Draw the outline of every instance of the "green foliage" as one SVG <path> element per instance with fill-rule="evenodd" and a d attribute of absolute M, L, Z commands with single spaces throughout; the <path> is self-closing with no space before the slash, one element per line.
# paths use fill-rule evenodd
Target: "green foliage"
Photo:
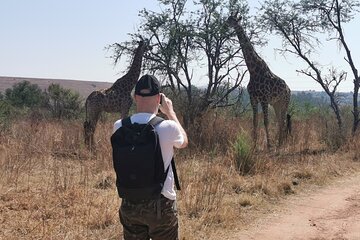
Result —
<path fill-rule="evenodd" d="M 246 71 L 241 49 L 234 32 L 226 23 L 230 11 L 239 11 L 243 17 L 244 23 L 252 36 L 252 41 L 257 42 L 261 39 L 256 32 L 251 31 L 253 28 L 248 20 L 249 10 L 246 0 L 241 0 L 229 2 L 218 0 L 187 1 L 183 0 L 157 0 L 162 9 L 159 13 L 143 9 L 139 14 L 141 21 L 140 28 L 133 34 L 131 43 L 127 42 L 111 45 L 115 53 L 113 57 L 116 62 L 121 54 L 133 54 L 127 50 L 140 37 L 144 37 L 150 40 L 150 45 L 154 47 L 144 57 L 146 71 L 154 72 L 164 82 L 175 95 L 181 95 L 181 100 L 184 105 L 182 113 L 186 125 L 191 124 L 209 108 L 221 107 L 235 104 L 238 98 L 233 96 L 243 81 Z M 199 71 L 199 67 L 206 69 L 206 74 Z M 198 85 L 202 86 L 201 92 L 193 86 Z M 199 78 L 198 74 L 205 77 Z"/>
<path fill-rule="evenodd" d="M 17 112 L 15 108 L 7 101 L 3 100 L 0 100 L 0 132 L 6 131 L 6 130 L 10 128 L 12 120 L 14 119 L 17 114 L 16 112 Z"/>
<path fill-rule="evenodd" d="M 51 113 L 52 117 L 59 119 L 64 119 L 64 118 L 68 119 L 77 118 L 80 116 L 82 108 L 82 100 L 80 97 L 79 93 L 73 91 L 69 89 L 64 89 L 58 84 L 51 84 L 47 90 L 47 106 Z"/>
<path fill-rule="evenodd" d="M 5 100 L 6 100 L 12 105 L 16 107 L 37 107 L 41 106 L 44 102 L 44 95 L 42 90 L 36 84 L 32 84 L 28 81 L 22 81 L 22 82 L 15 84 L 14 84 L 12 88 L 6 89 L 5 96 Z"/>
<path fill-rule="evenodd" d="M 234 143 L 232 143 L 233 157 L 235 165 L 240 174 L 245 175 L 245 174 L 249 174 L 253 169 L 255 165 L 255 157 L 253 153 L 252 140 L 243 132 L 239 134 L 238 135 Z"/>
<path fill-rule="evenodd" d="M 20 116 L 28 115 L 31 116 L 35 115 L 41 112 L 41 116 L 47 115 L 47 112 L 50 112 L 51 117 L 62 119 L 71 119 L 80 117 L 82 110 L 82 100 L 79 94 L 69 89 L 64 89 L 58 84 L 51 84 L 46 91 L 42 91 L 36 84 L 32 84 L 28 81 L 23 81 L 16 84 L 13 87 L 6 90 L 4 95 L 0 93 L 1 108 L 0 115 L 0 119 L 2 122 L 2 126 L 8 125 L 11 121 Z"/>
<path fill-rule="evenodd" d="M 296 116 L 299 119 L 309 119 L 313 116 L 320 111 L 319 106 L 316 106 L 315 103 L 311 102 L 303 102 L 303 103 L 295 101 L 291 101 L 290 104 L 289 108 L 289 112 L 292 116 Z"/>
<path fill-rule="evenodd" d="M 289 109 L 289 113 L 295 118 L 300 120 L 309 119 L 317 115 L 325 114 L 327 117 L 331 111 L 329 98 L 325 92 L 305 91 L 297 92 L 292 94 Z"/>

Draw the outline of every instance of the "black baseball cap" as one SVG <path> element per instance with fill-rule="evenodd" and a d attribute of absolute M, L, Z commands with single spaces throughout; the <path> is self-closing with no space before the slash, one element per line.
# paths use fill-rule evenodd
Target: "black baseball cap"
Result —
<path fill-rule="evenodd" d="M 147 75 L 143 75 L 138 81 L 135 87 L 135 93 L 136 95 L 145 96 L 152 96 L 156 95 L 160 93 L 160 84 L 156 77 L 152 75 L 146 74 Z"/>

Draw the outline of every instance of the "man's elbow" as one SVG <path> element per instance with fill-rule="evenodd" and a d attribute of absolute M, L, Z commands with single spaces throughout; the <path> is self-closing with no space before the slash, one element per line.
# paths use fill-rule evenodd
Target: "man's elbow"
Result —
<path fill-rule="evenodd" d="M 179 145 L 181 146 L 178 148 L 181 148 L 179 149 L 184 148 L 188 146 L 188 140 L 189 139 L 185 138 L 183 143 L 181 144 L 183 145 Z"/>

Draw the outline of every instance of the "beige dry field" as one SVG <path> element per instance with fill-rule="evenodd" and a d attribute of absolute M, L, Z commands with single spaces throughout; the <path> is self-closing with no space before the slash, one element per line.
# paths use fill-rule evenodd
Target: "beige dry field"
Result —
<path fill-rule="evenodd" d="M 251 129 L 251 120 L 236 118 L 227 119 L 219 115 L 209 114 L 199 129 L 189 129 L 190 145 L 187 149 L 177 152 L 176 158 L 182 189 L 178 194 L 178 205 L 180 224 L 181 239 L 208 239 L 245 229 L 248 225 L 272 212 L 279 201 L 296 194 L 313 185 L 324 185 L 339 177 L 360 171 L 359 151 L 360 145 L 359 137 L 350 140 L 340 149 L 335 152 L 329 150 L 321 139 L 323 125 L 318 118 L 293 122 L 293 135 L 282 149 L 274 149 L 269 152 L 264 149 L 265 143 L 262 129 L 260 136 L 259 149 L 252 155 L 256 163 L 250 174 L 242 176 L 236 169 L 231 144 L 241 129 Z M 88 152 L 82 141 L 82 121 L 37 121 L 33 119 L 18 121 L 0 135 L 0 239 L 121 239 L 122 230 L 118 220 L 118 209 L 120 201 L 117 195 L 109 140 L 114 119 L 107 119 L 99 124 L 96 132 L 97 146 L 96 155 Z"/>

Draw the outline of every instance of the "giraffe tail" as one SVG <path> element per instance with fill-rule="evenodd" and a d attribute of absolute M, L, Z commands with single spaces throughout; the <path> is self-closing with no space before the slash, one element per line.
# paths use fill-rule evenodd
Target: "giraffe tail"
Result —
<path fill-rule="evenodd" d="M 83 123 L 83 132 L 85 145 L 89 146 L 90 142 L 89 131 L 90 133 L 90 124 L 88 120 L 88 102 L 86 98 L 85 105 L 85 119 Z"/>
<path fill-rule="evenodd" d="M 291 136 L 292 129 L 291 116 L 290 114 L 285 115 L 287 116 L 286 127 L 286 135 L 290 135 Z"/>

